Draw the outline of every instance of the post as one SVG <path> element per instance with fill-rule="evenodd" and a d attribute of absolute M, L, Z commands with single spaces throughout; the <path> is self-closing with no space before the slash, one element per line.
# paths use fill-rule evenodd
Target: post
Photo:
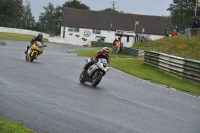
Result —
<path fill-rule="evenodd" d="M 138 21 L 135 21 L 135 27 L 134 32 L 136 32 L 136 25 L 140 24 L 139 23 Z"/>
<path fill-rule="evenodd" d="M 142 35 L 145 31 L 145 29 L 142 29 L 140 38 Z M 144 42 L 145 40 L 143 35 L 142 41 Z"/>
<path fill-rule="evenodd" d="M 196 0 L 195 9 L 195 18 L 197 15 L 197 0 Z"/>
<path fill-rule="evenodd" d="M 59 28 L 61 28 L 57 31 L 60 31 L 60 36 L 62 33 L 61 34 L 61 29 L 62 25 L 61 27 L 62 22 L 62 18 L 60 16 L 59 20 L 59 24 L 60 24 Z"/>

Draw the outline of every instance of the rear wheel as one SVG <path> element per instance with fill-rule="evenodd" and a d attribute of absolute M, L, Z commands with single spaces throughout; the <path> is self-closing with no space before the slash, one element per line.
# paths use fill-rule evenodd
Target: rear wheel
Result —
<path fill-rule="evenodd" d="M 80 75 L 79 80 L 81 83 L 85 83 L 84 77 L 85 73 L 83 70 L 82 73 Z"/>
<path fill-rule="evenodd" d="M 32 57 L 31 56 L 30 62 L 34 62 L 32 61 L 34 60 L 36 56 L 36 52 L 35 51 Z"/>
<path fill-rule="evenodd" d="M 92 79 L 93 77 L 92 82 L 92 86 L 97 86 L 100 82 L 103 76 L 103 73 L 100 71 L 96 71 L 93 76 Z"/>

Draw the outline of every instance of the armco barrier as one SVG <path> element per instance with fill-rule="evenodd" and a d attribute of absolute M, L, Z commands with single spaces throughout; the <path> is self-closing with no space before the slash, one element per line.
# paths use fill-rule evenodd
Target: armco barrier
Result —
<path fill-rule="evenodd" d="M 114 45 L 111 43 L 103 42 L 93 41 L 91 43 L 91 47 L 112 47 Z"/>
<path fill-rule="evenodd" d="M 126 47 L 124 47 L 124 53 L 129 55 L 138 56 L 139 54 L 139 52 L 140 50 Z"/>
<path fill-rule="evenodd" d="M 140 50 L 132 48 L 127 47 L 123 47 L 123 50 L 124 54 L 135 56 L 143 56 L 144 54 L 144 50 Z M 117 54 L 117 49 L 114 47 L 113 46 L 112 53 Z"/>
<path fill-rule="evenodd" d="M 117 54 L 117 48 L 115 47 L 112 48 L 112 53 L 115 54 Z"/>
<path fill-rule="evenodd" d="M 192 82 L 200 83 L 200 61 L 192 60 L 185 59 L 180 57 L 170 55 L 158 52 L 152 51 L 145 51 L 144 57 L 145 57 L 144 63 L 152 66 L 163 70 L 170 73 L 174 74 L 183 78 L 184 78 L 194 81 Z"/>

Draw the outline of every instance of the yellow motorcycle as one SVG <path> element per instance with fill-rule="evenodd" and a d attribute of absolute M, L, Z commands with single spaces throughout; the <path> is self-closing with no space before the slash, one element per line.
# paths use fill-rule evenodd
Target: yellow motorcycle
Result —
<path fill-rule="evenodd" d="M 38 55 L 41 55 L 39 54 L 43 53 L 44 47 L 48 47 L 42 43 L 38 41 L 35 41 L 34 44 L 31 45 L 31 48 L 30 46 L 26 54 L 25 60 L 28 61 L 33 62 L 34 59 L 37 59 Z"/>

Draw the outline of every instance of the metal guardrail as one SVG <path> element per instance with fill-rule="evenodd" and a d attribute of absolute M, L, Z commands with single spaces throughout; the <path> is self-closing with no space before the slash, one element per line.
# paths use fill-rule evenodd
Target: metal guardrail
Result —
<path fill-rule="evenodd" d="M 144 63 L 160 69 L 165 71 L 190 80 L 196 83 L 200 83 L 200 61 L 186 59 L 179 57 L 166 54 L 158 52 L 152 51 L 145 51 L 144 57 L 145 57 Z"/>
<path fill-rule="evenodd" d="M 140 50 L 132 48 L 126 47 L 121 48 L 124 50 L 122 50 L 124 54 L 135 56 L 143 56 L 144 54 L 144 50 Z M 115 54 L 117 54 L 117 51 L 116 47 L 113 47 L 112 52 Z"/>
<path fill-rule="evenodd" d="M 124 53 L 129 55 L 138 56 L 139 51 L 140 50 L 131 48 L 125 47 L 124 47 Z"/>
<path fill-rule="evenodd" d="M 91 47 L 113 47 L 113 44 L 111 43 L 104 42 L 92 41 L 91 43 Z"/>
<path fill-rule="evenodd" d="M 112 48 L 112 53 L 115 54 L 117 54 L 117 48 L 115 47 Z"/>

